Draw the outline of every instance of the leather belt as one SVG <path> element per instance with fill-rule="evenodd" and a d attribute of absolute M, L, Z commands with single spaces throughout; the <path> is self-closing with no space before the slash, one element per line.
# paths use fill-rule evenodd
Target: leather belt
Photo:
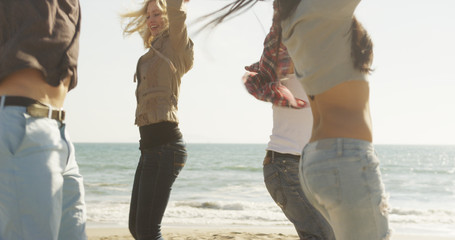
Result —
<path fill-rule="evenodd" d="M 4 100 L 3 106 L 19 106 L 26 107 L 26 111 L 30 116 L 38 118 L 50 118 L 62 122 L 65 120 L 65 111 L 56 109 L 54 110 L 53 108 L 38 101 L 27 97 L 13 96 L 3 96 Z"/>
<path fill-rule="evenodd" d="M 289 158 L 293 159 L 300 160 L 300 155 L 288 154 L 281 153 L 269 150 L 268 150 L 266 154 L 266 157 L 269 157 L 273 159 L 278 157 Z"/>

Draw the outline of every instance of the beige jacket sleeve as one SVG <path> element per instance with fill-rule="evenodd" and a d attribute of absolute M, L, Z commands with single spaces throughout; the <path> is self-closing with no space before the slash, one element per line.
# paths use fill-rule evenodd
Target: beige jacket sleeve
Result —
<path fill-rule="evenodd" d="M 176 53 L 177 59 L 172 60 L 177 62 L 174 62 L 179 65 L 177 68 L 182 70 L 181 74 L 185 73 L 191 69 L 193 65 L 193 43 L 189 37 L 187 31 L 187 27 L 185 23 L 186 17 L 186 7 L 182 0 L 167 0 L 167 7 L 169 22 L 169 36 L 171 43 L 172 47 Z"/>

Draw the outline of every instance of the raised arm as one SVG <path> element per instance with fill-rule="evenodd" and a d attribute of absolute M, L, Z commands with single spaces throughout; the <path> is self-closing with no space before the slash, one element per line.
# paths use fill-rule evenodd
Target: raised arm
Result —
<path fill-rule="evenodd" d="M 187 27 L 185 23 L 186 17 L 186 7 L 184 3 L 189 1 L 187 0 L 167 0 L 167 7 L 169 22 L 169 27 L 170 39 L 172 43 L 174 49 L 178 50 L 186 48 L 186 47 L 190 42 L 187 31 Z"/>

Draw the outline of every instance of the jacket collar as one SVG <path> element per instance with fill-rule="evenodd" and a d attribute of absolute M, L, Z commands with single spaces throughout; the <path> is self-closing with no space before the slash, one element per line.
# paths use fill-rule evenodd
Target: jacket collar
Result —
<path fill-rule="evenodd" d="M 162 32 L 154 38 L 151 44 L 154 48 L 158 50 L 161 49 L 165 41 L 168 41 L 167 37 L 169 36 L 169 30 L 166 30 Z"/>

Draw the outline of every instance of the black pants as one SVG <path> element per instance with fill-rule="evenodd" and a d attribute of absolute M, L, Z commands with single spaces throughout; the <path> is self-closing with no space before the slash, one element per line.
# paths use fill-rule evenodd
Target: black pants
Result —
<path fill-rule="evenodd" d="M 169 198 L 173 183 L 184 166 L 187 158 L 187 154 L 185 146 L 181 139 L 175 142 L 142 150 L 141 155 L 135 176 L 130 206 L 129 223 L 129 230 L 135 239 L 146 240 L 159 240 L 163 239 L 161 235 L 161 223 Z"/>

